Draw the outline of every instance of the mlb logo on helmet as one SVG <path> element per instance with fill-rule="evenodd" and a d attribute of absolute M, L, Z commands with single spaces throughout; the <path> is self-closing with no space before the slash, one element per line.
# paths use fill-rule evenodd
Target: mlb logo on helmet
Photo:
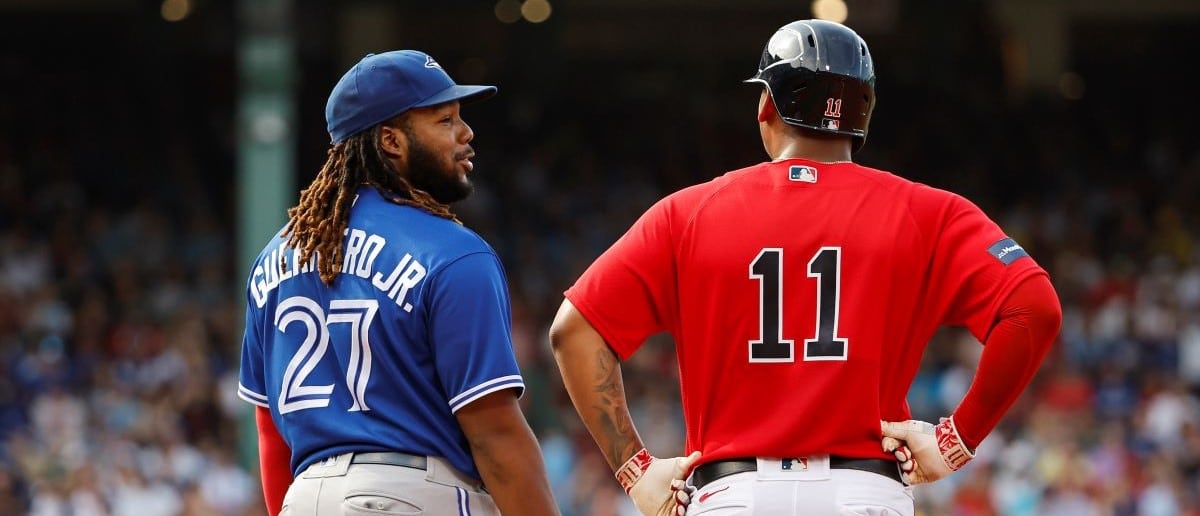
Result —
<path fill-rule="evenodd" d="M 817 169 L 809 166 L 797 165 L 789 167 L 789 180 L 794 181 L 810 183 L 817 183 Z"/>
<path fill-rule="evenodd" d="M 834 119 L 824 118 L 821 123 L 822 128 L 829 130 L 840 130 L 840 124 L 838 120 Z"/>

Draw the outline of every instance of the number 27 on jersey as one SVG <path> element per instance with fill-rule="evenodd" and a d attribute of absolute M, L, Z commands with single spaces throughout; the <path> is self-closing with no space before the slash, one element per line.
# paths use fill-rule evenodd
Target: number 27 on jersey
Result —
<path fill-rule="evenodd" d="M 349 390 L 352 401 L 348 411 L 370 411 L 365 394 L 371 376 L 372 358 L 369 329 L 378 310 L 378 301 L 369 299 L 332 300 L 328 313 L 311 298 L 296 295 L 280 302 L 275 312 L 275 325 L 281 332 L 288 333 L 290 328 L 298 325 L 299 331 L 303 331 L 302 341 L 285 368 L 277 407 L 280 414 L 306 409 L 325 407 L 329 406 L 334 384 L 308 385 L 306 380 L 328 352 L 330 344 L 330 326 L 340 324 L 349 325 L 350 355 L 345 376 L 345 384 Z"/>

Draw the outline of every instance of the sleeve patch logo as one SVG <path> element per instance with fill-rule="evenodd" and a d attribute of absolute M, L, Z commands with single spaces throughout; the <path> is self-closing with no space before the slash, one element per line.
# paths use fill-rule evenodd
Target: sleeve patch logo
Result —
<path fill-rule="evenodd" d="M 1011 238 L 1006 237 L 988 248 L 988 252 L 1006 266 L 1010 265 L 1015 261 L 1020 258 L 1029 256 L 1023 248 Z"/>

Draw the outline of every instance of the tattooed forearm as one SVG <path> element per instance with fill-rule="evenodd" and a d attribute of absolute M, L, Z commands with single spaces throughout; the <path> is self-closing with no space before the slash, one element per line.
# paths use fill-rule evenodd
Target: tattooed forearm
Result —
<path fill-rule="evenodd" d="M 611 467 L 615 469 L 636 452 L 637 438 L 630 415 L 626 406 L 620 368 L 616 358 L 612 351 L 606 348 L 598 351 L 596 361 L 595 391 L 598 397 L 596 407 L 599 411 L 598 423 L 600 427 L 596 437 Z"/>

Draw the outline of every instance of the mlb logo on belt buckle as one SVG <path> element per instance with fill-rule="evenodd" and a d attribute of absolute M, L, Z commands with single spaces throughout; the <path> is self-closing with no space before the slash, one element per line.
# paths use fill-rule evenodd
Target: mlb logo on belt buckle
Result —
<path fill-rule="evenodd" d="M 781 469 L 785 471 L 804 471 L 808 470 L 808 459 L 805 457 L 800 457 L 798 458 L 783 458 L 782 460 Z"/>

